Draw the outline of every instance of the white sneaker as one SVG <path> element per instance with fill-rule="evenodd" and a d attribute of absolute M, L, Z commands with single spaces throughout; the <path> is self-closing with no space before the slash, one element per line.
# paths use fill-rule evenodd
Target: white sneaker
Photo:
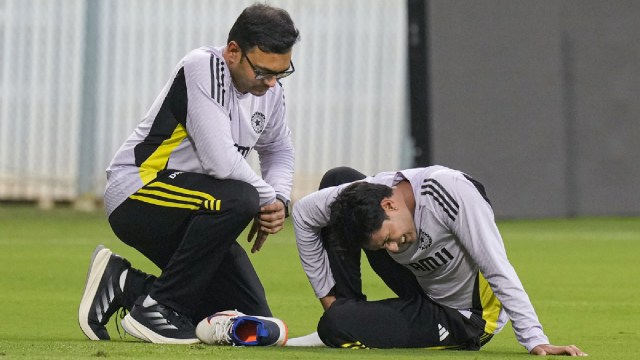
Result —
<path fill-rule="evenodd" d="M 288 338 L 288 329 L 286 325 L 282 320 L 272 317 L 248 316 L 237 311 L 230 310 L 217 313 L 202 320 L 196 328 L 196 335 L 203 343 L 219 345 L 250 346 L 284 346 Z"/>
<path fill-rule="evenodd" d="M 232 345 L 233 343 L 230 334 L 234 319 L 240 316 L 244 316 L 243 313 L 233 310 L 229 310 L 227 311 L 218 312 L 200 321 L 196 328 L 196 336 L 204 343 L 212 345 Z"/>

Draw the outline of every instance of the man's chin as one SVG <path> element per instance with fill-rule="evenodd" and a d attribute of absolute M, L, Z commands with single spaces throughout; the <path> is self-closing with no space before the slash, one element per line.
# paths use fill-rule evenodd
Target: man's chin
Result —
<path fill-rule="evenodd" d="M 268 87 L 267 89 L 259 90 L 251 90 L 250 92 L 252 95 L 260 97 L 261 96 L 265 95 L 269 89 Z"/>
<path fill-rule="evenodd" d="M 394 253 L 398 254 L 402 253 L 406 251 L 410 248 L 412 244 L 411 243 L 407 243 L 399 246 L 398 251 Z"/>

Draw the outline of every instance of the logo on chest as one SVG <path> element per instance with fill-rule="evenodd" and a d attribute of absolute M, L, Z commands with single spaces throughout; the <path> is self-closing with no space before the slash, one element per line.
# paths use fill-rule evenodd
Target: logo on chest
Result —
<path fill-rule="evenodd" d="M 251 119 L 251 123 L 253 128 L 255 132 L 259 134 L 264 130 L 266 122 L 266 118 L 265 115 L 259 112 L 255 112 L 252 116 Z"/>
<path fill-rule="evenodd" d="M 419 234 L 419 244 L 418 248 L 421 250 L 425 250 L 431 246 L 433 241 L 430 235 L 420 229 Z"/>

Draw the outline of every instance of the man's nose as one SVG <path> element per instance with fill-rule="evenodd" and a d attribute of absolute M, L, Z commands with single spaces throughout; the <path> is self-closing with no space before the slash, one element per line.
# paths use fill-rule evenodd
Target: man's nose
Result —
<path fill-rule="evenodd" d="M 264 83 L 271 88 L 275 86 L 277 81 L 276 77 L 274 76 L 269 76 L 264 78 Z"/>

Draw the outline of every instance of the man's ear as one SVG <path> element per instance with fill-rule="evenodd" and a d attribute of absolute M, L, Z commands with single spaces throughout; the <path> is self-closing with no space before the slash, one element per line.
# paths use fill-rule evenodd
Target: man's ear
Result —
<path fill-rule="evenodd" d="M 240 60 L 242 57 L 242 51 L 239 45 L 234 41 L 230 41 L 227 45 L 227 51 L 229 55 L 229 60 L 230 60 L 234 63 L 240 62 Z"/>
<path fill-rule="evenodd" d="M 383 198 L 381 202 L 381 208 L 382 206 L 383 210 L 388 211 L 397 210 L 397 208 L 393 199 L 391 198 Z"/>

